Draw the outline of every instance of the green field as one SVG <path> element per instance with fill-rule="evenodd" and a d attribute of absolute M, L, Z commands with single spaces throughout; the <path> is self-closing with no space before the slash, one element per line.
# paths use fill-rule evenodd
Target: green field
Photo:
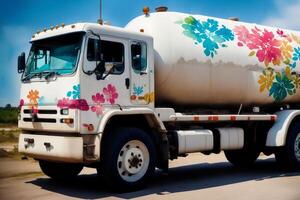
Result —
<path fill-rule="evenodd" d="M 0 127 L 7 127 L 7 126 L 9 127 L 13 125 L 16 125 L 18 121 L 19 108 L 15 108 L 11 107 L 13 108 L 0 108 Z"/>

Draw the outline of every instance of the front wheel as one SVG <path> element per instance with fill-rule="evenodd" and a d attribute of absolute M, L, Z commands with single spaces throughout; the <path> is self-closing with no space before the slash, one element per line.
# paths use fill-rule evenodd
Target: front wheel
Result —
<path fill-rule="evenodd" d="M 83 165 L 82 164 L 72 163 L 59 163 L 42 160 L 39 160 L 39 164 L 41 169 L 43 173 L 50 177 L 54 179 L 62 180 L 67 179 L 65 180 L 76 177 L 81 171 L 83 169 Z"/>
<path fill-rule="evenodd" d="M 154 144 L 150 136 L 143 131 L 139 129 L 133 128 L 122 128 L 112 132 L 106 139 L 103 150 L 101 167 L 99 171 L 102 175 L 105 180 L 109 185 L 115 189 L 120 190 L 132 190 L 137 189 L 143 186 L 146 182 L 153 174 L 155 170 L 155 157 L 156 152 L 155 151 Z"/>

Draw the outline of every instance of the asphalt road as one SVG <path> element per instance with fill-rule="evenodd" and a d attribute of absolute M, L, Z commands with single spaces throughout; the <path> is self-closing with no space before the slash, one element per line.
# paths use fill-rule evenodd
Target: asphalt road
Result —
<path fill-rule="evenodd" d="M 81 174 L 72 182 L 59 183 L 52 180 L 40 173 L 37 163 L 31 160 L 24 161 L 5 158 L 0 158 L 0 199 L 63 199 L 128 199 L 130 198 L 156 200 L 154 199 L 177 199 L 184 200 L 188 199 L 219 200 L 255 200 L 300 200 L 300 173 L 296 172 L 292 173 L 288 173 L 280 170 L 276 167 L 276 163 L 272 157 L 261 157 L 252 169 L 239 170 L 235 168 L 225 160 L 223 154 L 206 156 L 199 154 L 193 154 L 185 158 L 181 158 L 170 163 L 171 167 L 168 175 L 157 172 L 155 176 L 145 189 L 139 191 L 127 193 L 114 193 L 107 189 L 101 179 L 96 176 L 94 169 L 89 169 L 85 168 Z"/>

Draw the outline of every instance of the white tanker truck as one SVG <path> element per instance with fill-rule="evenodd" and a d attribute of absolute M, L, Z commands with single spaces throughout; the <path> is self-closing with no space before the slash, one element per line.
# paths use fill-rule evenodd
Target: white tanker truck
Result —
<path fill-rule="evenodd" d="M 38 160 L 42 171 L 50 177 L 58 179 L 75 177 L 84 167 L 95 167 L 109 185 L 123 189 L 132 189 L 142 186 L 153 174 L 156 168 L 167 170 L 169 160 L 195 152 L 201 152 L 205 154 L 225 152 L 228 161 L 237 166 L 251 166 L 262 152 L 269 155 L 274 153 L 278 164 L 293 170 L 299 170 L 300 166 L 300 32 L 281 29 L 204 16 L 170 12 L 160 7 L 161 12 L 149 13 L 148 9 L 144 9 L 144 14 L 130 21 L 125 28 L 90 23 L 64 24 L 39 31 L 32 36 L 29 55 L 25 63 L 25 52 L 18 57 L 18 72 L 22 74 L 19 126 L 22 131 L 19 141 L 19 151 Z"/>

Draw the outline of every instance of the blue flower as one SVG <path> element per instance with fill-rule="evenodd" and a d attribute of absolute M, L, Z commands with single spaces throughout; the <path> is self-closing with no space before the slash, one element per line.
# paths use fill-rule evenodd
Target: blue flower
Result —
<path fill-rule="evenodd" d="M 143 90 L 143 86 L 138 86 L 137 88 L 134 84 L 133 90 L 133 94 L 138 96 L 142 94 L 144 89 Z"/>
<path fill-rule="evenodd" d="M 45 100 L 44 96 L 41 96 L 38 100 L 38 105 L 41 106 L 45 105 Z"/>
<path fill-rule="evenodd" d="M 293 59 L 295 61 L 296 61 L 300 60 L 300 47 L 296 48 L 294 48 Z"/>
<path fill-rule="evenodd" d="M 279 102 L 284 100 L 287 96 L 289 93 L 289 95 L 293 95 L 295 92 L 295 87 L 292 80 L 288 78 L 288 76 L 284 73 L 280 74 L 279 72 L 276 76 L 276 82 L 274 82 L 270 90 L 269 96 L 273 96 L 275 100 L 275 101 Z"/>
<path fill-rule="evenodd" d="M 74 84 L 73 89 L 72 91 L 68 91 L 67 93 L 67 97 L 72 97 L 74 99 L 79 99 L 80 97 L 80 85 L 78 84 L 79 85 L 75 85 Z"/>
<path fill-rule="evenodd" d="M 229 41 L 233 41 L 234 39 L 234 35 L 232 31 L 225 26 L 219 27 L 219 22 L 213 19 L 207 19 L 207 21 L 203 21 L 197 20 L 194 17 L 190 16 L 184 19 L 184 23 L 181 25 L 184 29 L 183 33 L 188 37 L 189 37 L 196 41 L 196 44 L 202 44 L 202 45 L 204 49 L 204 53 L 206 56 L 210 56 L 213 58 L 217 53 L 217 49 L 221 47 L 227 47 L 227 45 L 223 43 Z"/>

